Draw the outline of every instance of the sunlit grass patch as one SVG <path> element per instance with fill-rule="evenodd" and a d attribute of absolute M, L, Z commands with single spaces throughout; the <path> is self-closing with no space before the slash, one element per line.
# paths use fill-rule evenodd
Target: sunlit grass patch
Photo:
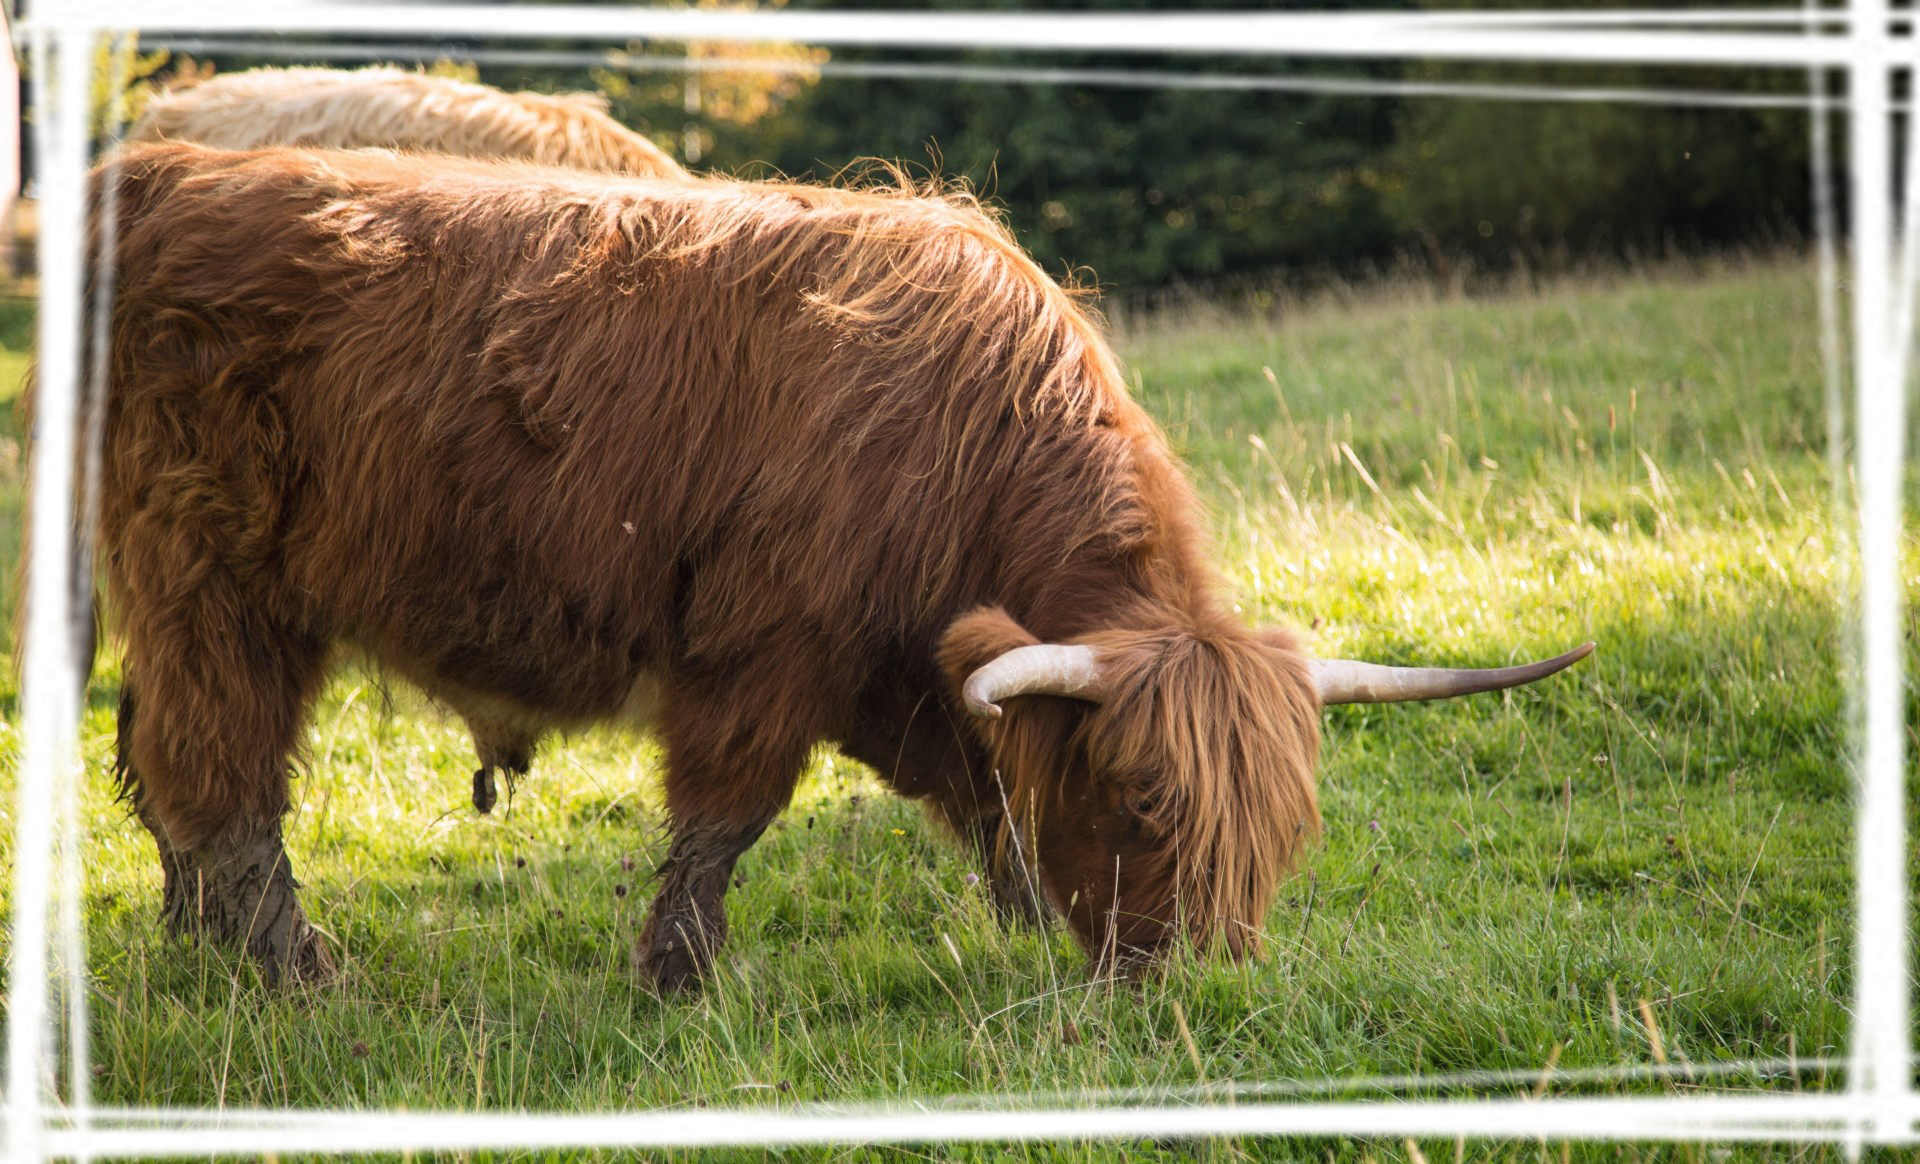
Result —
<path fill-rule="evenodd" d="M 1145 404 L 1169 427 L 1209 505 L 1219 562 L 1249 621 L 1294 623 L 1321 652 L 1385 661 L 1493 666 L 1597 640 L 1596 656 L 1541 686 L 1444 704 L 1334 708 L 1327 716 L 1321 795 L 1327 835 L 1281 892 L 1246 965 L 1196 959 L 1138 984 L 1098 979 L 1063 932 L 1001 928 L 960 849 L 856 765 L 822 751 L 788 811 L 743 861 L 729 901 L 732 941 L 701 996 L 661 1002 L 636 986 L 626 965 L 663 849 L 655 744 L 609 731 L 547 745 L 508 811 L 478 817 L 467 802 L 473 760 L 464 731 L 418 695 L 352 669 L 334 679 L 311 722 L 288 838 L 310 914 L 331 936 L 345 972 L 319 991 L 264 992 L 226 952 L 172 944 L 158 933 L 159 871 L 147 836 L 110 797 L 114 661 L 95 673 L 85 737 L 97 1099 L 112 1104 L 591 1109 L 1210 1086 L 1286 1078 L 1836 1055 L 1844 1048 L 1851 951 L 1851 817 L 1841 665 L 1847 543 L 1834 525 L 1810 272 L 1785 261 L 1700 278 L 1625 280 L 1494 302 L 1393 301 L 1263 318 L 1218 311 L 1130 323 L 1118 339 Z M 12 521 L 20 480 L 0 460 L 0 503 Z"/>

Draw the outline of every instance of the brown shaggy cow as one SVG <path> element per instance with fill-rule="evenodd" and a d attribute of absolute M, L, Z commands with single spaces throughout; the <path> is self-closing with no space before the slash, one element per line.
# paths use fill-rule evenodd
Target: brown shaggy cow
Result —
<path fill-rule="evenodd" d="M 664 738 L 672 843 L 634 959 L 643 977 L 669 988 L 697 977 L 725 935 L 724 893 L 735 862 L 787 802 L 810 749 L 831 740 L 977 846 L 1003 904 L 1032 884 L 1096 958 L 1128 962 L 1217 937 L 1239 952 L 1317 818 L 1314 773 L 1322 701 L 1427 697 L 1524 681 L 1566 662 L 1442 676 L 1310 659 L 1284 631 L 1247 629 L 1223 599 L 1189 488 L 1089 317 L 968 199 L 771 184 L 646 182 L 530 167 L 365 152 L 225 151 L 167 143 L 133 149 L 95 173 L 120 201 L 101 529 L 105 573 L 127 648 L 120 753 L 127 790 L 160 846 L 169 923 L 242 943 L 270 972 L 324 973 L 330 957 L 297 906 L 279 828 L 301 722 L 340 645 L 353 646 L 465 714 L 526 726 L 656 722 Z"/>
<path fill-rule="evenodd" d="M 374 66 L 352 71 L 310 67 L 257 69 L 220 75 L 153 94 L 127 140 L 178 140 L 239 149 L 279 145 L 330 147 L 384 147 L 479 157 L 496 157 L 661 178 L 689 177 L 664 150 L 610 116 L 604 96 L 587 93 L 547 94 L 503 91 L 495 87 L 386 66 Z"/>
<path fill-rule="evenodd" d="M 280 145 L 401 148 L 467 156 L 505 158 L 651 177 L 689 179 L 690 175 L 659 147 L 611 117 L 601 94 L 516 92 L 387 66 L 373 66 L 352 71 L 312 67 L 260 68 L 195 81 L 154 94 L 128 136 L 129 141 L 177 140 L 238 149 Z M 484 814 L 496 803 L 496 773 L 505 774 L 510 798 L 517 778 L 526 774 L 539 736 L 521 724 L 497 717 L 469 720 L 480 765 L 473 778 L 473 804 Z"/>

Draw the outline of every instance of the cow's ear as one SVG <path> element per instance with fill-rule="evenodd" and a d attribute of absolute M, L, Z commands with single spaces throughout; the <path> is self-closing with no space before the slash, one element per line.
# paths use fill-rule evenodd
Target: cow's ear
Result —
<path fill-rule="evenodd" d="M 1256 628 L 1255 634 L 1262 643 L 1271 649 L 1284 653 L 1297 654 L 1305 652 L 1305 637 L 1301 632 L 1286 626 L 1273 625 Z"/>
<path fill-rule="evenodd" d="M 938 659 L 947 687 L 947 694 L 958 704 L 965 681 L 975 670 L 1010 650 L 1035 644 L 1039 641 L 999 606 L 979 607 L 956 618 L 943 633 L 938 650 Z"/>

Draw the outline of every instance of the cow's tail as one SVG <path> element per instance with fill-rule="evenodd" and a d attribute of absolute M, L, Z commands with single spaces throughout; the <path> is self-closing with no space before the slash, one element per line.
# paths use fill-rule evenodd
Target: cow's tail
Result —
<path fill-rule="evenodd" d="M 78 667 L 79 698 L 84 702 L 86 685 L 93 672 L 103 628 L 101 594 L 92 571 L 93 530 L 82 528 L 87 511 L 81 490 L 76 490 L 73 524 L 66 540 L 66 581 L 75 609 L 84 604 L 89 613 L 71 626 Z M 29 624 L 28 577 L 34 555 L 32 532 L 34 495 L 30 462 L 35 446 L 33 419 L 35 375 L 31 371 L 16 408 L 19 431 L 27 434 L 29 470 L 22 496 L 20 550 L 10 582 L 13 614 L 9 628 L 12 679 L 17 700 L 28 677 L 24 673 L 26 636 Z M 89 432 L 88 394 L 84 393 L 79 432 Z M 84 467 L 86 460 L 83 455 L 77 462 Z"/>
<path fill-rule="evenodd" d="M 109 164 L 96 170 L 89 179 L 83 321 L 79 366 L 82 372 L 74 434 L 74 463 L 77 469 L 70 526 L 65 540 L 66 580 L 72 608 L 91 612 L 68 628 L 78 662 L 78 697 L 84 702 L 86 685 L 93 672 L 103 628 L 101 594 L 94 572 L 94 552 L 98 539 L 106 411 L 105 371 L 98 360 L 106 337 L 98 328 L 102 299 L 111 303 L 112 283 L 102 278 L 101 254 L 114 251 L 118 224 L 132 203 L 127 194 L 146 172 Z M 30 614 L 27 575 L 33 558 L 32 517 L 33 509 L 32 458 L 46 449 L 37 434 L 38 363 L 31 365 L 15 408 L 16 430 L 24 435 L 29 472 L 23 493 L 21 539 L 12 583 L 11 668 L 17 696 L 24 686 L 24 650 Z M 109 187 L 115 192 L 110 198 L 103 194 Z"/>

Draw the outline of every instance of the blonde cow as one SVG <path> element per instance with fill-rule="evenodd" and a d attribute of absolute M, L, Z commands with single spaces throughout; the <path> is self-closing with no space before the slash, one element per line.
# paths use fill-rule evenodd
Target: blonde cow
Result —
<path fill-rule="evenodd" d="M 128 136 L 133 141 L 170 139 L 234 149 L 287 145 L 345 148 L 382 147 L 478 157 L 510 158 L 581 169 L 680 179 L 690 175 L 659 147 L 608 115 L 605 99 L 598 94 L 507 92 L 494 87 L 385 66 L 350 71 L 321 68 L 263 68 L 227 74 L 155 94 Z"/>

